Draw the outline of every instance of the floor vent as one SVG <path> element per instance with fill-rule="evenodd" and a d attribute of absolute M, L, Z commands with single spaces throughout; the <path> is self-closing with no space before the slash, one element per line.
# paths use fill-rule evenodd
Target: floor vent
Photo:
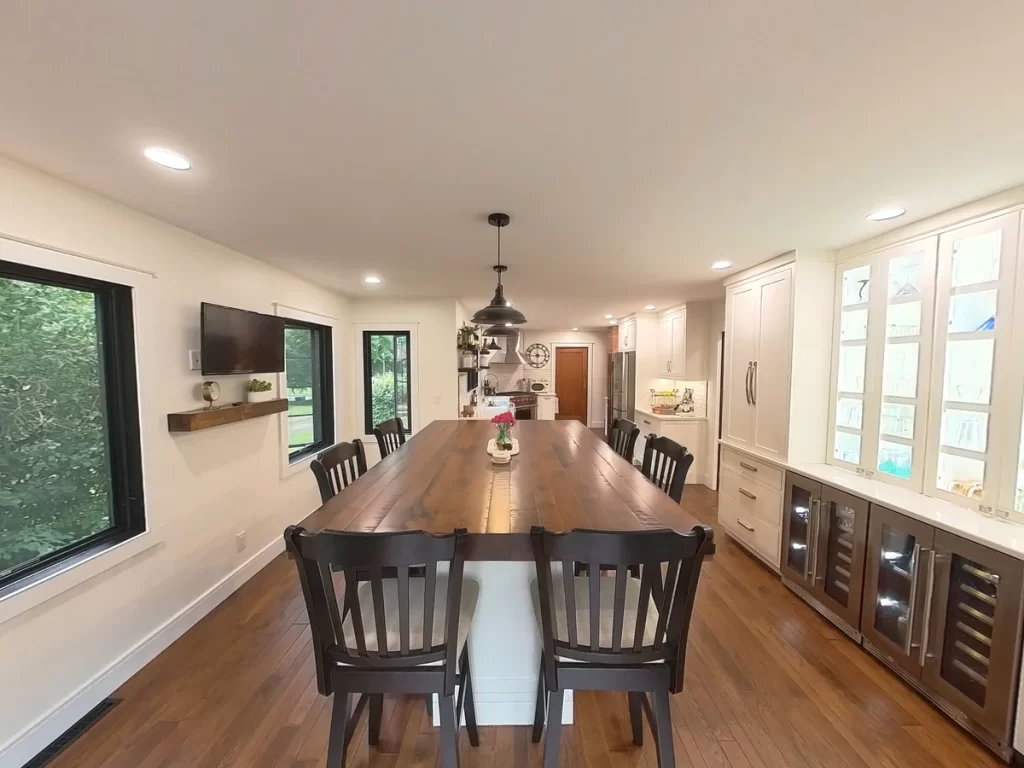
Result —
<path fill-rule="evenodd" d="M 58 737 L 31 760 L 22 767 L 25 768 L 43 768 L 51 763 L 56 757 L 73 743 L 119 703 L 122 699 L 106 698 Z"/>

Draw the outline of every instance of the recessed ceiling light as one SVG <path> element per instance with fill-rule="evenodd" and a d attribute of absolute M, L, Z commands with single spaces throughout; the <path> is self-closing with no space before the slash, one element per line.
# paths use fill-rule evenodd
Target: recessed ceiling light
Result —
<path fill-rule="evenodd" d="M 609 324 L 612 325 L 616 324 L 616 322 L 613 318 L 612 320 L 609 320 Z"/>
<path fill-rule="evenodd" d="M 614 316 L 610 314 L 606 314 L 604 317 L 609 320 L 613 319 L 614 317 Z"/>
<path fill-rule="evenodd" d="M 573 329 L 572 327 L 572 331 L 576 332 L 580 330 L 579 329 L 578 327 L 574 327 Z"/>
<path fill-rule="evenodd" d="M 725 260 L 714 261 L 710 268 L 718 270 L 723 270 L 728 269 L 732 267 L 732 262 Z"/>
<path fill-rule="evenodd" d="M 171 169 L 183 171 L 191 169 L 191 163 L 187 158 L 166 148 L 152 147 L 144 149 L 144 155 L 153 162 Z"/>
<path fill-rule="evenodd" d="M 645 305 L 644 309 L 648 311 L 652 311 L 656 309 L 656 305 Z"/>
<path fill-rule="evenodd" d="M 876 211 L 868 215 L 866 219 L 878 222 L 896 218 L 905 214 L 906 210 L 902 208 L 889 208 Z"/>
<path fill-rule="evenodd" d="M 374 276 L 368 276 L 364 278 L 364 283 L 371 285 L 376 285 L 381 283 L 381 278 Z"/>

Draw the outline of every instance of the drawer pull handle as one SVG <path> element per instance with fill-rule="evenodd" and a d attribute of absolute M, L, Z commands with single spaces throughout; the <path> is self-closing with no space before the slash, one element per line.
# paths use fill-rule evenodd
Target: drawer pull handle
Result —
<path fill-rule="evenodd" d="M 746 463 L 740 460 L 740 466 L 745 469 L 749 471 L 755 472 L 759 471 L 757 467 Z"/>
<path fill-rule="evenodd" d="M 752 500 L 756 500 L 757 496 L 744 489 L 740 487 L 738 489 L 739 493 L 748 498 Z"/>
<path fill-rule="evenodd" d="M 754 532 L 755 528 L 744 522 L 741 519 L 737 518 L 737 522 L 741 527 L 750 532 Z"/>
<path fill-rule="evenodd" d="M 651 425 L 651 422 L 645 419 L 644 418 L 643 423 L 647 425 Z"/>

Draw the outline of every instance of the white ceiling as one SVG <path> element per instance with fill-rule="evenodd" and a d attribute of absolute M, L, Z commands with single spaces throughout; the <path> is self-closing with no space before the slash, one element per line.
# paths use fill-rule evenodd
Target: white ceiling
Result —
<path fill-rule="evenodd" d="M 526 312 L 532 327 L 603 326 L 603 315 L 715 292 L 710 262 L 724 258 L 744 267 L 795 247 L 837 247 L 1024 181 L 1024 70 L 1020 56 L 1024 4 L 1018 0 L 787 0 L 623 2 L 619 0 L 412 0 L 405 2 L 283 3 L 279 0 L 178 0 L 172 4 L 127 0 L 6 0 L 0 19 L 0 152 L 344 292 L 361 295 L 363 274 L 380 273 L 385 295 L 462 296 L 471 311 L 490 298 L 495 231 L 484 222 L 490 210 L 507 210 L 514 220 L 504 234 L 507 296 Z M 149 164 L 140 150 L 156 143 L 189 155 L 195 170 L 181 175 Z M 908 217 L 889 225 L 866 222 L 865 214 L 887 204 L 908 208 Z"/>

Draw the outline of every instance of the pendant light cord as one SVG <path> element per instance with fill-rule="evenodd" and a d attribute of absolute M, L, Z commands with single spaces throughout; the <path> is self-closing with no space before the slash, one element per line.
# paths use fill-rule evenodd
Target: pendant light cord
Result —
<path fill-rule="evenodd" d="M 498 249 L 497 247 L 498 255 L 498 267 L 499 265 L 498 274 L 498 285 L 501 286 L 502 280 L 502 276 L 500 254 L 500 235 L 502 227 L 500 225 L 497 227 L 498 233 L 498 243 L 497 241 Z"/>

